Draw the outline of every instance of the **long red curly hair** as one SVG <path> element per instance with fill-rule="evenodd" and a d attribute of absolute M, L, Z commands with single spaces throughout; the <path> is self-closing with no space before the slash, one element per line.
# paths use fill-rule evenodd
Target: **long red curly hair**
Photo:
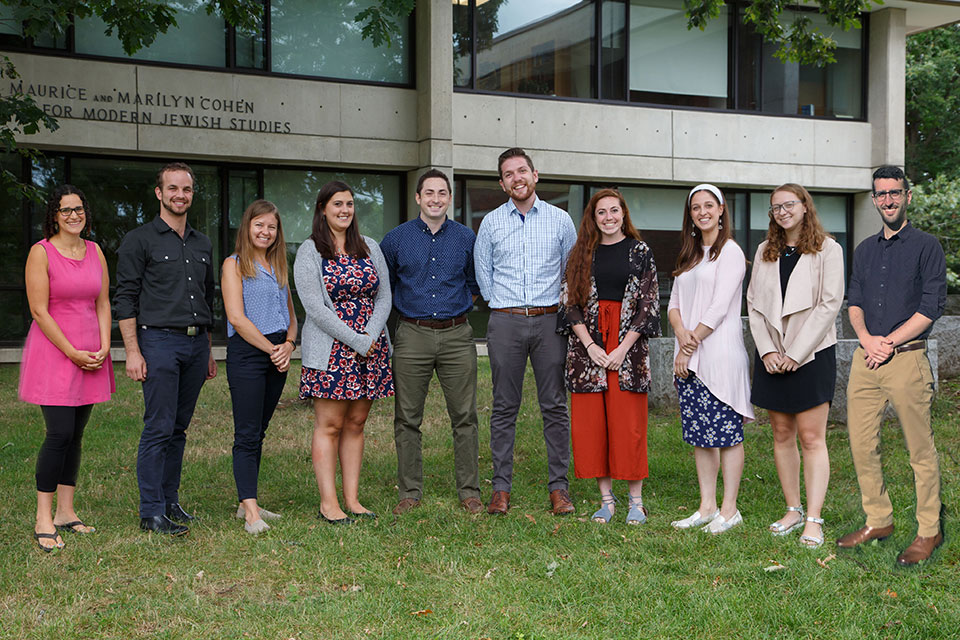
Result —
<path fill-rule="evenodd" d="M 618 199 L 623 216 L 622 230 L 625 236 L 641 241 L 641 236 L 632 223 L 626 201 L 617 189 L 606 188 L 598 191 L 592 196 L 584 210 L 576 242 L 569 256 L 565 274 L 568 291 L 568 304 L 572 306 L 585 306 L 589 294 L 594 252 L 600 240 L 601 236 L 594 214 L 598 202 L 605 197 L 614 197 Z"/>
<path fill-rule="evenodd" d="M 815 253 L 821 250 L 825 238 L 834 237 L 825 231 L 820 221 L 811 195 L 803 186 L 793 183 L 786 183 L 776 188 L 771 194 L 771 203 L 773 194 L 784 191 L 794 194 L 806 210 L 802 220 L 797 249 L 799 253 Z M 782 227 L 777 223 L 772 213 L 767 212 L 770 219 L 767 235 L 767 244 L 762 255 L 762 261 L 775 262 L 779 258 L 782 250 L 787 246 L 786 233 Z"/>

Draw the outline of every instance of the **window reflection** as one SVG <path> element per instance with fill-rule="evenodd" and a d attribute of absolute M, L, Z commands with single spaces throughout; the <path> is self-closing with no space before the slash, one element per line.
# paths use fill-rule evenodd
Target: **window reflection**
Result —
<path fill-rule="evenodd" d="M 595 8 L 592 0 L 490 0 L 477 6 L 477 62 L 477 88 L 482 90 L 557 96 L 590 98 L 595 96 L 593 75 Z"/>

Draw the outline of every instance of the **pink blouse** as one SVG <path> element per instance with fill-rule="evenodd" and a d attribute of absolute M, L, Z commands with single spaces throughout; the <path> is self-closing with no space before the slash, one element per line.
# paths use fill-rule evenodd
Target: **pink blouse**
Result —
<path fill-rule="evenodd" d="M 755 418 L 750 398 L 749 359 L 744 344 L 740 311 L 741 307 L 742 285 L 746 270 L 745 256 L 740 247 L 730 239 L 724 245 L 715 261 L 709 262 L 709 247 L 704 247 L 703 259 L 697 265 L 674 279 L 667 310 L 676 309 L 680 311 L 683 326 L 691 331 L 701 323 L 714 330 L 702 342 L 690 358 L 688 368 L 696 374 L 714 396 L 737 411 L 747 423 Z M 674 359 L 679 352 L 679 342 L 675 340 Z"/>

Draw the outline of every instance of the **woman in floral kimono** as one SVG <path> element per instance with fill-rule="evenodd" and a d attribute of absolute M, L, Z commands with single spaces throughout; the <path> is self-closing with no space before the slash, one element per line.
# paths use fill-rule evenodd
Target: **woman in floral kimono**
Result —
<path fill-rule="evenodd" d="M 612 479 L 627 480 L 629 491 L 627 524 L 643 524 L 648 514 L 642 503 L 642 484 L 647 475 L 647 395 L 651 381 L 647 338 L 660 335 L 658 282 L 652 253 L 631 222 L 627 204 L 618 190 L 602 189 L 591 198 L 583 214 L 577 240 L 569 256 L 561 292 L 561 332 L 569 335 L 565 372 L 568 389 L 572 392 L 571 423 L 575 475 L 579 478 L 597 478 L 602 503 L 592 520 L 606 524 L 614 515 L 616 499 L 612 490 Z"/>

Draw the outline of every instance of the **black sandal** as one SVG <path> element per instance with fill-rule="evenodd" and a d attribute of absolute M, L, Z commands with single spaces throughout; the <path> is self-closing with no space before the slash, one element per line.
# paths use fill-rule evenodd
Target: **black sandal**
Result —
<path fill-rule="evenodd" d="M 56 529 L 59 531 L 67 531 L 78 534 L 88 534 L 96 531 L 95 527 L 88 527 L 89 531 L 84 531 L 76 528 L 79 527 L 87 527 L 81 520 L 77 520 L 68 523 L 60 524 L 55 524 Z"/>
<path fill-rule="evenodd" d="M 60 543 L 50 547 L 45 546 L 40 543 L 42 538 L 55 540 L 60 537 L 58 533 L 44 533 L 34 532 L 33 536 L 37 544 L 42 551 L 48 553 L 54 550 L 63 548 L 62 539 Z"/>

